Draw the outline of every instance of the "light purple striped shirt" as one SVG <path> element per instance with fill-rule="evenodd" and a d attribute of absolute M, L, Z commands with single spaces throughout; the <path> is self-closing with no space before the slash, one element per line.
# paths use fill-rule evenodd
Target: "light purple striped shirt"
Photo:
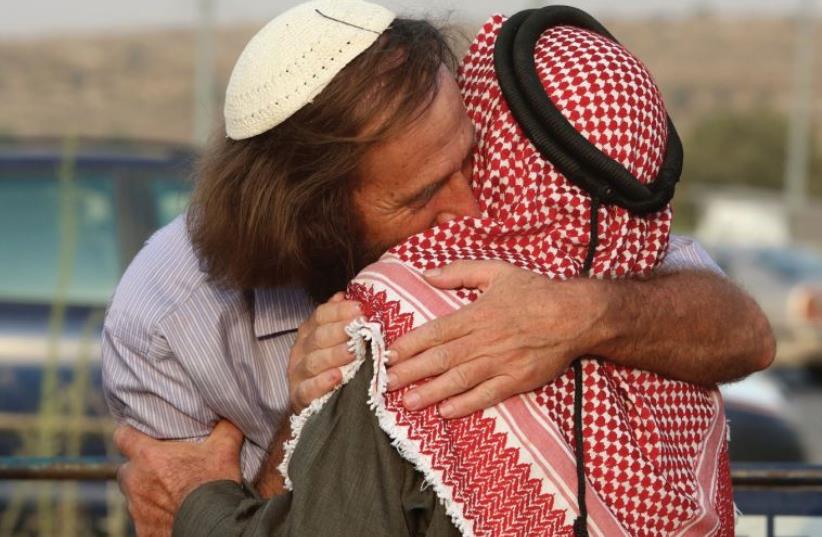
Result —
<path fill-rule="evenodd" d="M 203 439 L 218 419 L 226 418 L 242 430 L 246 437 L 241 457 L 244 477 L 252 482 L 261 468 L 274 434 L 290 410 L 286 369 L 296 329 L 311 313 L 314 307 L 302 289 L 260 289 L 247 293 L 217 287 L 207 280 L 193 251 L 182 215 L 153 236 L 127 269 L 115 292 L 104 323 L 102 354 L 104 388 L 110 409 L 117 419 L 160 439 Z M 669 272 L 685 268 L 699 268 L 721 272 L 701 246 L 690 239 L 672 236 L 667 257 L 660 268 Z"/>

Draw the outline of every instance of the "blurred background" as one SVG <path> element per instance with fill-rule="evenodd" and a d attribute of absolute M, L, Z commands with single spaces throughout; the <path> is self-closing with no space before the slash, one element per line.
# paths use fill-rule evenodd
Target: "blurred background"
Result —
<path fill-rule="evenodd" d="M 0 457 L 115 456 L 110 437 L 113 429 L 101 395 L 99 333 L 106 303 L 127 264 L 149 235 L 186 209 L 192 164 L 218 120 L 230 69 L 245 43 L 264 22 L 297 2 L 277 0 L 145 0 L 134 2 L 40 0 L 15 4 L 13 16 L 0 17 Z M 686 146 L 686 167 L 675 205 L 675 230 L 699 239 L 731 278 L 739 282 L 765 308 L 779 339 L 778 357 L 772 370 L 724 388 L 732 427 L 733 461 L 822 463 L 822 63 L 818 6 L 815 1 L 687 0 L 672 2 L 591 0 L 564 2 L 590 11 L 652 69 Z M 125 535 L 129 532 L 125 508 L 115 483 L 0 481 L 0 536 Z M 402 15 L 430 18 L 457 28 L 459 49 L 492 12 L 512 13 L 544 2 L 487 0 L 383 1 Z"/>

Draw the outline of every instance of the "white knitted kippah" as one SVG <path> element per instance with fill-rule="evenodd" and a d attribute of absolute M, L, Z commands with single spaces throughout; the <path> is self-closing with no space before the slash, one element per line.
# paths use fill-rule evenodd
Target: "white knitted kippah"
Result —
<path fill-rule="evenodd" d="M 235 140 L 245 139 L 262 133 L 278 125 L 314 99 L 345 66 L 375 42 L 395 18 L 394 14 L 381 6 L 360 0 L 315 0 L 298 5 L 272 20 L 253 37 L 244 49 L 235 65 L 227 88 L 224 111 L 227 136 Z"/>

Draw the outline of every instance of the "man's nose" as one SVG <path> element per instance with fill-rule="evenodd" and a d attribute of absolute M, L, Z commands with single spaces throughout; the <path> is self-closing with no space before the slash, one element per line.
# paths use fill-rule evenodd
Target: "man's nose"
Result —
<path fill-rule="evenodd" d="M 437 216 L 437 224 L 440 225 L 459 217 L 470 217 L 477 218 L 481 217 L 481 213 L 480 208 L 471 188 L 469 180 L 461 174 L 453 179 L 446 188 L 448 188 L 448 196 L 444 197 L 442 207 Z"/>

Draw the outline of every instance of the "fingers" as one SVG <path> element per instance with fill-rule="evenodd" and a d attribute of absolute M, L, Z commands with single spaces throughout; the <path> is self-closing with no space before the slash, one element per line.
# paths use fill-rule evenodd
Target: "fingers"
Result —
<path fill-rule="evenodd" d="M 299 363 L 299 367 L 296 371 L 298 380 L 293 381 L 291 387 L 292 393 L 291 397 L 293 410 L 298 413 L 315 399 L 324 395 L 338 385 L 342 377 L 339 367 L 349 363 L 355 358 L 348 348 L 347 343 L 342 343 L 333 347 L 317 350 L 307 356 Z"/>
<path fill-rule="evenodd" d="M 328 303 L 321 305 L 299 329 L 297 341 L 292 349 L 289 361 L 288 371 L 292 408 L 295 412 L 299 412 L 313 400 L 323 395 L 335 387 L 342 380 L 338 368 L 352 361 L 354 356 L 347 349 L 348 335 L 345 328 L 362 313 L 358 302 L 342 300 L 342 296 L 335 295 Z"/>
<path fill-rule="evenodd" d="M 314 400 L 321 397 L 335 388 L 342 380 L 342 374 L 338 368 L 333 368 L 302 382 L 294 389 L 292 399 L 292 407 L 295 413 L 299 413 Z"/>
<path fill-rule="evenodd" d="M 130 459 L 134 457 L 145 444 L 154 441 L 151 437 L 142 433 L 135 428 L 125 425 L 119 425 L 115 430 L 113 439 L 116 447 L 124 456 Z"/>
<path fill-rule="evenodd" d="M 350 324 L 351 320 L 341 321 L 319 325 L 315 327 L 308 333 L 303 342 L 303 352 L 308 355 L 319 350 L 332 347 L 347 342 L 349 338 L 346 332 L 346 327 Z"/>
<path fill-rule="evenodd" d="M 227 420 L 223 419 L 217 423 L 209 436 L 206 442 L 219 443 L 223 445 L 236 446 L 238 451 L 244 440 L 244 434 L 234 424 Z"/>
<path fill-rule="evenodd" d="M 447 265 L 442 268 L 431 271 L 427 271 L 424 275 L 427 281 L 437 287 L 445 289 L 453 289 L 466 288 L 486 290 L 492 281 L 501 271 L 511 266 L 503 262 L 495 261 L 470 261 L 462 260 Z"/>
<path fill-rule="evenodd" d="M 332 347 L 321 349 L 310 354 L 304 359 L 302 364 L 305 377 L 314 377 L 330 369 L 340 367 L 349 363 L 354 359 L 353 353 L 349 351 L 347 343 L 342 343 Z"/>
<path fill-rule="evenodd" d="M 345 328 L 351 323 L 347 319 L 343 321 L 320 325 L 316 329 L 308 344 L 310 353 L 316 350 L 329 348 L 347 342 L 349 338 Z"/>
<path fill-rule="evenodd" d="M 220 473 L 237 481 L 241 480 L 240 461 L 240 456 L 241 450 L 244 440 L 244 435 L 237 427 L 227 420 L 223 419 L 216 424 L 206 442 L 212 462 L 220 469 Z"/>
<path fill-rule="evenodd" d="M 460 364 L 469 360 L 473 353 L 466 338 L 462 338 L 429 349 L 410 359 L 391 367 L 388 371 L 388 388 L 393 391 L 424 379 L 444 374 Z M 471 387 L 467 386 L 463 391 Z"/>
<path fill-rule="evenodd" d="M 448 369 L 443 373 L 429 381 L 417 387 L 405 394 L 403 401 L 406 407 L 411 410 L 417 410 L 443 401 L 449 398 L 469 391 L 493 377 L 495 373 L 495 362 L 489 357 L 481 357 Z"/>
<path fill-rule="evenodd" d="M 494 377 L 480 384 L 471 390 L 447 400 L 439 406 L 438 411 L 442 417 L 450 419 L 463 417 L 497 404 L 509 398 L 517 392 L 513 382 L 509 377 Z"/>
<path fill-rule="evenodd" d="M 397 339 L 391 346 L 390 351 L 389 365 L 394 366 L 428 350 L 464 336 L 471 332 L 474 309 L 472 304 L 454 313 L 433 320 L 417 328 Z"/>
<path fill-rule="evenodd" d="M 301 324 L 298 329 L 297 342 L 303 342 L 312 338 L 318 328 L 330 323 L 343 323 L 346 325 L 361 315 L 361 308 L 359 302 L 353 301 L 345 301 L 343 293 L 337 293 L 327 302 L 317 307 L 310 317 Z"/>
<path fill-rule="evenodd" d="M 329 323 L 346 322 L 350 322 L 362 314 L 359 302 L 341 299 L 336 302 L 333 297 L 330 301 L 317 307 L 313 315 L 316 324 L 321 326 Z"/>
<path fill-rule="evenodd" d="M 117 482 L 122 493 L 128 498 L 128 494 L 130 489 L 130 483 L 131 467 L 130 463 L 126 462 L 118 466 L 116 476 Z"/>

